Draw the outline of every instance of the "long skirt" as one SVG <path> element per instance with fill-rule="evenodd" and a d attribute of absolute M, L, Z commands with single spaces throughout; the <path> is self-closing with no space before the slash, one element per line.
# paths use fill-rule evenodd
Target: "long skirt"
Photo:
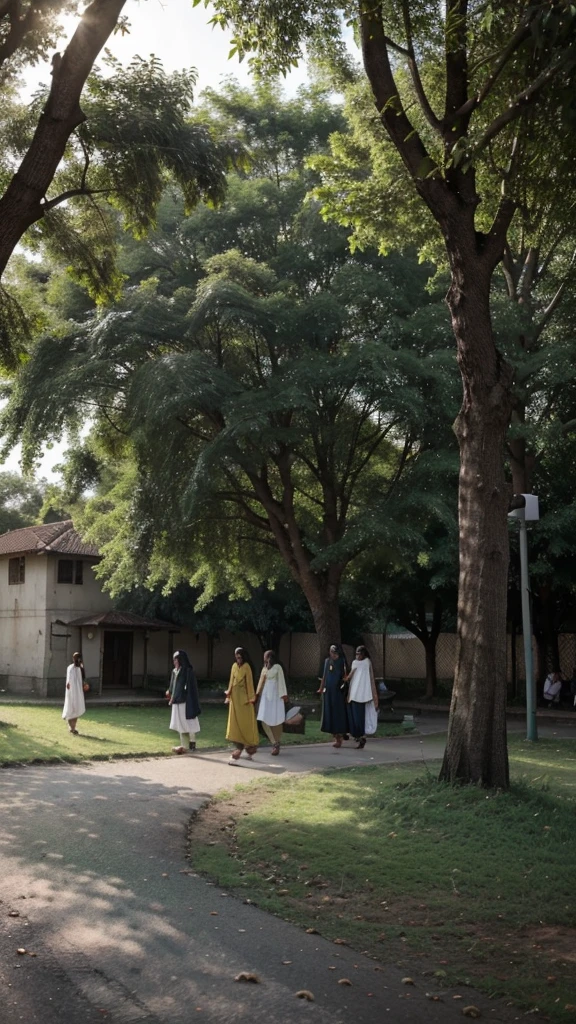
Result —
<path fill-rule="evenodd" d="M 76 719 L 82 716 L 85 712 L 85 699 L 82 684 L 73 680 L 70 684 L 70 689 L 66 689 L 65 701 L 62 716 L 64 720 Z"/>
<path fill-rule="evenodd" d="M 342 680 L 334 681 L 328 679 L 323 697 L 321 727 L 321 731 L 335 735 L 342 735 L 348 732 L 348 723 L 345 694 L 340 688 Z"/>
<path fill-rule="evenodd" d="M 190 719 L 186 718 L 186 703 L 180 703 L 178 704 L 172 704 L 171 709 L 170 729 L 176 731 L 182 735 L 187 733 L 192 736 L 200 731 L 200 726 L 198 718 Z"/>
<path fill-rule="evenodd" d="M 240 699 L 235 700 L 232 696 L 229 705 L 229 712 L 226 739 L 241 748 L 245 747 L 250 748 L 259 746 L 259 739 L 254 708 L 252 704 Z"/>
<path fill-rule="evenodd" d="M 359 739 L 365 736 L 365 721 L 366 703 L 362 703 L 354 701 L 350 701 L 347 706 L 349 725 L 349 730 L 354 739 Z"/>

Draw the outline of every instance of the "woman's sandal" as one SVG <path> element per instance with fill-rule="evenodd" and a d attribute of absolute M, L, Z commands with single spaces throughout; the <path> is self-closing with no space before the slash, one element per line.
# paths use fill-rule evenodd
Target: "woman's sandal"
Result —
<path fill-rule="evenodd" d="M 334 744 L 333 742 L 333 747 L 339 749 L 342 745 L 342 738 L 340 737 L 336 737 Z"/>
<path fill-rule="evenodd" d="M 358 740 L 356 747 L 356 749 L 364 749 L 364 748 L 366 744 L 366 739 L 367 738 L 363 737 Z"/>
<path fill-rule="evenodd" d="M 275 743 L 271 751 L 271 755 L 275 756 L 279 755 L 280 751 L 280 744 L 276 744 Z"/>

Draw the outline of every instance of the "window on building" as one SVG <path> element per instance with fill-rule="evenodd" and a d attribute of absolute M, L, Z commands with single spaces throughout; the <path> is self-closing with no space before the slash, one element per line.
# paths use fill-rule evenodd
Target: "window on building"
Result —
<path fill-rule="evenodd" d="M 20 584 L 25 582 L 25 557 L 23 556 L 9 559 L 9 584 Z"/>
<path fill-rule="evenodd" d="M 83 563 L 81 560 L 63 559 L 59 559 L 58 564 L 58 583 L 63 584 L 83 584 Z"/>

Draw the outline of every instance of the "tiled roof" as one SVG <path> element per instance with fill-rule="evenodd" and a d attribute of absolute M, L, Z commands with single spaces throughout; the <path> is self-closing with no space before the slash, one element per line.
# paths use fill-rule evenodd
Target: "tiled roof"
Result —
<path fill-rule="evenodd" d="M 123 627 L 129 629 L 168 630 L 174 632 L 179 632 L 178 627 L 170 623 L 155 619 L 148 618 L 127 612 L 114 610 L 101 613 L 91 613 L 68 622 L 65 625 L 79 627 Z"/>
<path fill-rule="evenodd" d="M 11 531 L 0 535 L 0 555 L 34 553 L 54 553 L 88 557 L 99 557 L 98 549 L 94 545 L 85 543 L 75 530 L 71 520 L 60 522 L 27 527 Z"/>

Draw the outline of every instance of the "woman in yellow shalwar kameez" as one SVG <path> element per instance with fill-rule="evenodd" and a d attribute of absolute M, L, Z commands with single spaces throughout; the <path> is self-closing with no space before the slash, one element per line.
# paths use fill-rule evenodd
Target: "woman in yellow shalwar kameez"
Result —
<path fill-rule="evenodd" d="M 231 756 L 235 762 L 239 759 L 244 748 L 249 759 L 257 750 L 259 739 L 254 707 L 255 701 L 255 696 L 252 672 L 246 658 L 246 654 L 243 648 L 236 648 L 235 653 L 235 662 L 232 667 L 228 689 L 225 694 L 226 702 L 229 706 L 229 712 L 226 739 L 234 743 L 235 749 Z"/>

